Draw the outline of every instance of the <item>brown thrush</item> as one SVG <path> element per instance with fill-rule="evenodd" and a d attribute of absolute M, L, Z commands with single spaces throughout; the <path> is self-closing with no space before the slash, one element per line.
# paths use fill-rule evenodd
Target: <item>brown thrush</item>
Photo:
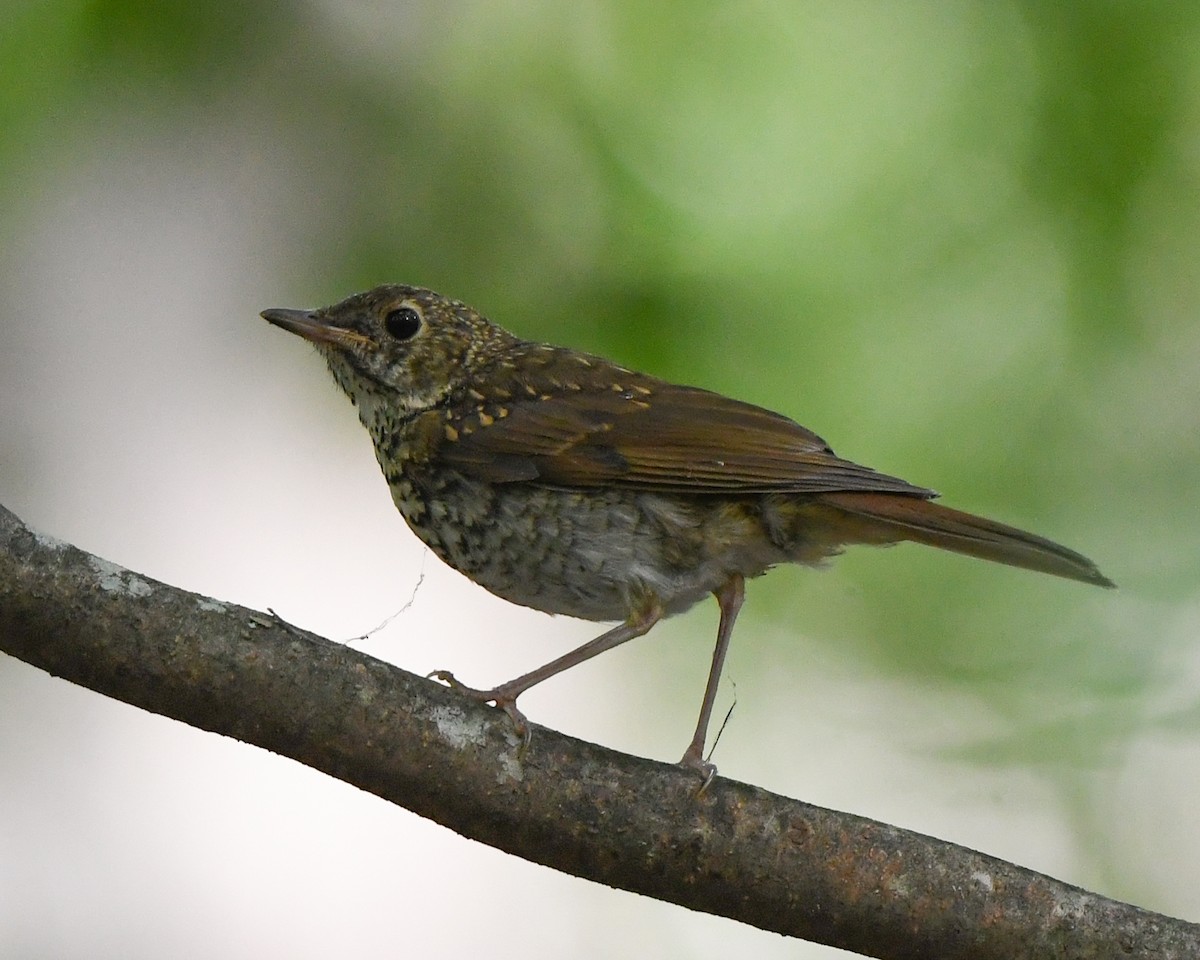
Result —
<path fill-rule="evenodd" d="M 815 566 L 849 544 L 889 544 L 905 540 L 1102 586 L 1114 586 L 1088 558 L 1039 536 L 929 502 L 935 493 L 837 457 L 820 437 L 782 415 L 701 389 L 672 384 L 578 351 L 519 339 L 466 305 L 421 288 L 388 284 L 319 310 L 266 309 L 263 318 L 316 344 L 369 432 L 395 504 L 413 531 L 444 561 L 499 597 L 540 611 L 620 624 L 545 666 L 487 691 L 465 688 L 444 671 L 436 675 L 477 699 L 495 703 L 526 731 L 515 699 L 534 684 L 650 630 L 660 619 L 681 612 L 712 593 L 721 613 L 716 647 L 696 729 L 680 763 L 712 774 L 703 759 L 706 732 L 728 643 L 743 598 L 744 582 L 785 561 Z"/>

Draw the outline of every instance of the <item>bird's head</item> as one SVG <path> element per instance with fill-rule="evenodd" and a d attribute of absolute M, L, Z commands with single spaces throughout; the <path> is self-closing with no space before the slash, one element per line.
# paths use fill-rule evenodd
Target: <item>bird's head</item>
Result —
<path fill-rule="evenodd" d="M 379 426 L 380 419 L 405 420 L 438 405 L 470 378 L 469 373 L 516 339 L 468 306 L 425 289 L 402 285 L 383 285 L 319 310 L 265 309 L 261 317 L 312 342 L 325 358 L 336 381 L 356 405 L 366 426 Z"/>

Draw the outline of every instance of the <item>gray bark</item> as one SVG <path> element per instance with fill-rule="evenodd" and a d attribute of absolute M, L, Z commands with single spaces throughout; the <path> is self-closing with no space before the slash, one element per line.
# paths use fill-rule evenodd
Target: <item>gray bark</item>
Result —
<path fill-rule="evenodd" d="M 776 932 L 879 958 L 996 958 L 1153 958 L 1167 960 L 1200 957 L 1200 927 L 1121 903 L 956 845 L 844 813 L 826 810 L 718 776 L 703 792 L 694 773 L 594 746 L 537 726 L 523 753 L 506 717 L 436 684 L 359 652 L 281 623 L 265 613 L 181 591 L 31 531 L 0 506 L 0 650 L 64 679 L 138 707 L 290 757 L 489 845 L 565 872 Z"/>

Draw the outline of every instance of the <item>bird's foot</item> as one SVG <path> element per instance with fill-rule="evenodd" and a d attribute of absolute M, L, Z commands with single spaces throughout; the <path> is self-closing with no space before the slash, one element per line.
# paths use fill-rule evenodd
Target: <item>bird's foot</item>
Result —
<path fill-rule="evenodd" d="M 449 670 L 436 670 L 426 677 L 441 681 L 457 692 L 481 703 L 492 703 L 509 717 L 517 734 L 522 739 L 519 753 L 523 754 L 529 745 L 531 738 L 531 731 L 526 717 L 516 706 L 516 699 L 519 694 L 508 691 L 504 685 L 488 690 L 482 690 L 467 686 L 459 681 Z"/>
<path fill-rule="evenodd" d="M 704 793 L 717 775 L 717 767 L 703 758 L 702 749 L 691 745 L 677 764 L 686 770 L 693 771 L 700 775 L 702 779 L 697 795 Z"/>

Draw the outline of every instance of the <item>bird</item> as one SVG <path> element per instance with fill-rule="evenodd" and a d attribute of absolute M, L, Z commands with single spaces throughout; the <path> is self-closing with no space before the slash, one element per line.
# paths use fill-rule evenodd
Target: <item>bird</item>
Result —
<path fill-rule="evenodd" d="M 745 596 L 745 582 L 784 562 L 817 567 L 849 545 L 886 545 L 908 541 L 1102 587 L 1115 586 L 1087 557 L 1040 536 L 933 502 L 935 492 L 841 458 L 816 434 L 781 414 L 701 388 L 675 384 L 581 351 L 519 338 L 466 304 L 417 286 L 387 283 L 320 309 L 267 309 L 261 317 L 315 345 L 368 432 L 395 505 L 413 532 L 443 561 L 500 598 L 537 610 L 615 625 L 580 647 L 510 681 L 488 689 L 470 688 L 445 669 L 430 674 L 470 697 L 500 707 L 527 738 L 528 722 L 515 703 L 523 692 L 558 673 L 650 631 L 659 621 L 714 595 L 720 608 L 717 637 L 697 726 L 678 764 L 711 779 L 716 769 L 704 758 L 708 727 L 734 625 Z"/>

